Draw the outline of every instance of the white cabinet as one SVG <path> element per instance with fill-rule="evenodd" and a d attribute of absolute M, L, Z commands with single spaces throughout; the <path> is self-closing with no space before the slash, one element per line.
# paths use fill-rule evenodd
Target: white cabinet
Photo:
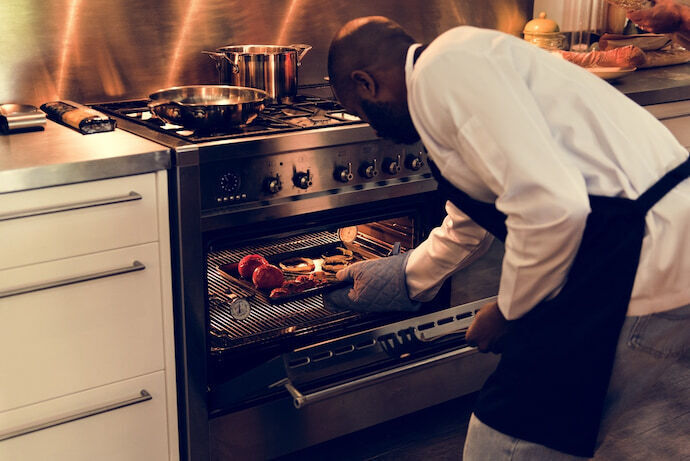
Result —
<path fill-rule="evenodd" d="M 178 450 L 166 171 L 156 173 L 0 195 L 0 365 L 0 460 L 67 459 L 178 459 Z M 82 415 L 77 421 L 51 426 L 76 414 Z M 143 401 L 125 406 L 107 405 L 132 399 Z M 134 399 L 143 392 L 152 399 Z M 106 406 L 108 411 L 93 411 Z"/>
<path fill-rule="evenodd" d="M 157 429 L 166 426 L 165 381 L 163 371 L 151 374 L 36 404 L 0 414 L 0 423 L 10 425 L 20 431 L 32 431 L 0 442 L 0 459 L 11 460 L 52 461 L 56 460 L 85 461 L 99 460 L 146 461 L 168 459 L 168 443 L 166 431 Z M 104 411 L 111 407 L 119 407 L 110 411 Z M 68 421 L 62 424 L 51 425 L 61 421 Z"/>
<path fill-rule="evenodd" d="M 148 242 L 158 241 L 156 180 L 154 174 L 149 174 L 20 192 L 0 195 L 0 269 L 47 261 Z"/>

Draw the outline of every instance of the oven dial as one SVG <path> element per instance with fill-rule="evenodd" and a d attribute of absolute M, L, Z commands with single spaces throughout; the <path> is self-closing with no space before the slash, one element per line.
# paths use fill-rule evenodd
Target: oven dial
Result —
<path fill-rule="evenodd" d="M 352 163 L 348 161 L 348 167 L 339 167 L 335 169 L 334 175 L 335 179 L 341 182 L 346 183 L 350 181 L 354 178 L 352 171 Z"/>
<path fill-rule="evenodd" d="M 405 166 L 409 169 L 415 171 L 419 170 L 424 166 L 424 162 L 422 156 L 420 155 L 409 154 L 406 158 L 405 162 Z"/>
<path fill-rule="evenodd" d="M 390 175 L 394 175 L 400 172 L 401 168 L 400 163 L 401 158 L 400 155 L 397 155 L 396 159 L 386 158 L 383 163 L 383 170 Z"/>
<path fill-rule="evenodd" d="M 364 177 L 370 179 L 378 175 L 377 160 L 375 158 L 372 162 L 363 164 L 360 169 L 360 174 Z"/>
<path fill-rule="evenodd" d="M 312 177 L 309 170 L 305 172 L 296 172 L 293 177 L 293 182 L 295 186 L 302 189 L 306 189 L 312 185 Z"/>
<path fill-rule="evenodd" d="M 282 183 L 278 174 L 275 176 L 266 178 L 264 182 L 264 188 L 267 193 L 274 194 L 279 192 L 282 188 Z"/>
<path fill-rule="evenodd" d="M 240 177 L 236 174 L 232 172 L 227 172 L 220 177 L 220 189 L 225 193 L 229 194 L 233 194 L 237 192 L 240 187 Z"/>

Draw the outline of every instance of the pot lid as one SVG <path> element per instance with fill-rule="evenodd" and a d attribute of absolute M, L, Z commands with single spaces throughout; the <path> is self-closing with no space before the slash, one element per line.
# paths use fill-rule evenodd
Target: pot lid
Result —
<path fill-rule="evenodd" d="M 531 20 L 526 24 L 522 33 L 537 34 L 556 33 L 560 31 L 558 24 L 554 21 L 547 18 L 546 12 L 540 12 L 537 18 Z"/>

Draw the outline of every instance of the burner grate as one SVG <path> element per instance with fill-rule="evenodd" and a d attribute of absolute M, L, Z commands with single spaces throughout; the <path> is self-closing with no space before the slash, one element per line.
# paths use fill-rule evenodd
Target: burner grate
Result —
<path fill-rule="evenodd" d="M 207 257 L 207 273 L 209 300 L 209 315 L 212 351 L 219 351 L 243 345 L 266 341 L 283 335 L 307 331 L 361 318 L 364 314 L 349 311 L 335 312 L 325 309 L 321 294 L 279 304 L 272 304 L 255 296 L 249 299 L 252 313 L 246 319 L 238 320 L 232 317 L 225 295 L 231 293 L 244 297 L 249 297 L 253 294 L 248 290 L 222 277 L 216 267 L 220 265 L 236 261 L 247 255 L 257 253 L 268 257 L 278 254 L 326 244 L 340 243 L 336 232 L 325 231 L 296 237 L 280 239 L 264 245 L 247 246 L 234 249 L 210 252 Z"/>
<path fill-rule="evenodd" d="M 155 131 L 171 135 L 177 138 L 196 143 L 226 139 L 231 139 L 303 130 L 330 126 L 345 125 L 362 122 L 359 118 L 346 112 L 336 101 L 308 95 L 298 95 L 294 104 L 278 104 L 268 105 L 256 118 L 253 122 L 247 125 L 231 126 L 221 132 L 205 132 L 189 130 L 183 127 L 168 124 L 152 115 L 147 106 L 149 100 L 135 100 L 105 103 L 94 105 L 96 109 L 147 127 Z"/>

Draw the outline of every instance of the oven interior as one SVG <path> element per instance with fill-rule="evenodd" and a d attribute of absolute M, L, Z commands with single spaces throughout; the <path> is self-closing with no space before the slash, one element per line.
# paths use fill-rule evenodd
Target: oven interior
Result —
<path fill-rule="evenodd" d="M 285 393 L 284 389 L 270 385 L 286 378 L 308 390 L 398 366 L 403 362 L 423 358 L 465 344 L 464 333 L 443 334 L 432 340 L 425 339 L 425 330 L 449 328 L 445 325 L 471 315 L 465 312 L 449 313 L 447 317 L 435 319 L 449 307 L 450 283 L 446 284 L 435 299 L 414 313 L 391 312 L 363 313 L 351 311 L 332 311 L 324 307 L 322 291 L 283 302 L 273 302 L 266 296 L 222 274 L 219 268 L 250 254 L 261 254 L 272 264 L 287 256 L 304 255 L 314 259 L 318 270 L 318 255 L 325 250 L 337 247 L 349 249 L 360 259 L 383 257 L 400 248 L 401 253 L 413 248 L 442 220 L 441 206 L 433 207 L 423 197 L 415 204 L 374 208 L 387 211 L 347 213 L 343 210 L 313 219 L 297 218 L 302 224 L 274 222 L 249 229 L 227 230 L 216 234 L 207 241 L 206 268 L 208 295 L 208 352 L 209 412 L 213 416 L 256 404 Z M 244 297 L 250 304 L 249 316 L 242 319 L 235 318 L 229 306 L 232 297 Z"/>

